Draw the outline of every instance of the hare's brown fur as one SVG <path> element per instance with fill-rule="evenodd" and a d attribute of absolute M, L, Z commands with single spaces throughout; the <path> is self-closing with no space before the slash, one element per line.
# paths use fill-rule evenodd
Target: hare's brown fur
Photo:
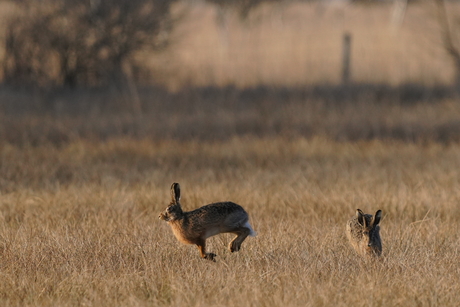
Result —
<path fill-rule="evenodd" d="M 361 209 L 357 209 L 355 217 L 354 217 L 347 222 L 346 232 L 349 240 L 354 249 L 360 254 L 364 256 L 380 256 L 382 252 L 382 245 L 380 235 L 380 228 L 379 224 L 381 219 L 382 211 L 378 210 L 374 217 L 370 214 L 365 214 Z"/>
<path fill-rule="evenodd" d="M 229 248 L 232 253 L 240 250 L 242 243 L 248 235 L 255 236 L 255 233 L 249 223 L 249 217 L 245 210 L 239 205 L 232 202 L 223 202 L 213 203 L 188 212 L 183 211 L 180 204 L 180 187 L 178 183 L 173 183 L 171 187 L 171 202 L 164 212 L 160 213 L 159 218 L 166 221 L 171 227 L 174 234 L 179 241 L 186 244 L 194 244 L 198 246 L 202 258 L 208 259 L 214 261 L 216 254 L 206 252 L 206 239 L 212 236 L 222 233 L 233 233 L 237 235 L 229 244 Z"/>

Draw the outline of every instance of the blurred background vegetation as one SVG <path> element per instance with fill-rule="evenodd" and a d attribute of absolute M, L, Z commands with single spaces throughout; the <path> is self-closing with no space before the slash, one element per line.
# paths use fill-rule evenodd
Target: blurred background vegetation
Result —
<path fill-rule="evenodd" d="M 221 139 L 236 135 L 279 135 L 308 137 L 319 135 L 338 140 L 350 140 L 383 138 L 416 141 L 434 140 L 444 142 L 460 141 L 460 110 L 457 91 L 460 83 L 460 55 L 458 41 L 460 5 L 457 1 L 431 0 L 358 1 L 336 0 L 320 1 L 284 0 L 112 0 L 20 0 L 14 1 L 2 0 L 0 4 L 0 140 L 7 143 L 28 144 L 47 142 L 57 144 L 78 138 L 103 139 L 121 135 L 140 138 Z M 350 38 L 349 45 L 344 44 L 346 35 Z"/>

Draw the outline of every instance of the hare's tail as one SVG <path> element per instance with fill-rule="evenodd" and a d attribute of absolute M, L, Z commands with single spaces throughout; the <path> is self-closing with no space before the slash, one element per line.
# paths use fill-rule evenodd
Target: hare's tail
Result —
<path fill-rule="evenodd" d="M 249 236 L 253 237 L 257 236 L 257 234 L 253 229 L 249 222 L 250 221 L 246 222 L 244 226 L 250 229 L 250 231 Z"/>

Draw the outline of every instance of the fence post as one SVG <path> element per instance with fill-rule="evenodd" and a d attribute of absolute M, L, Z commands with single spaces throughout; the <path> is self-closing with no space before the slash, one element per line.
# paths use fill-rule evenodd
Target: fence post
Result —
<path fill-rule="evenodd" d="M 342 60 L 342 82 L 344 85 L 350 83 L 350 65 L 351 45 L 351 34 L 347 33 L 345 33 L 343 37 L 343 41 Z"/>

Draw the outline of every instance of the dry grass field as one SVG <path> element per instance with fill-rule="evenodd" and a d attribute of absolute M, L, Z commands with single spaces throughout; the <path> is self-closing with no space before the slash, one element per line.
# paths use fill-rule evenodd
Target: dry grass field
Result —
<path fill-rule="evenodd" d="M 460 110 L 457 93 L 443 86 L 453 79 L 452 63 L 434 40 L 440 39 L 424 6 L 410 6 L 404 23 L 396 33 L 388 27 L 392 8 L 386 5 L 328 8 L 307 4 L 278 8 L 281 14 L 265 6 L 254 12 L 248 24 L 241 25 L 230 15 L 227 35 L 213 26 L 215 10 L 197 4 L 183 24 L 176 29 L 175 47 L 149 63 L 162 78 L 155 80 L 176 92 L 140 87 L 135 95 L 122 89 L 43 92 L 0 87 L 0 306 L 405 306 L 458 306 L 460 299 Z M 246 239 L 240 252 L 232 254 L 225 248 L 232 238 L 230 234 L 209 238 L 208 249 L 218 255 L 216 263 L 200 259 L 197 247 L 179 244 L 166 223 L 157 218 L 170 201 L 169 188 L 172 182 L 181 183 L 183 209 L 190 210 L 215 201 L 231 200 L 245 207 L 258 237 Z M 371 215 L 379 208 L 384 212 L 380 225 L 384 253 L 378 261 L 360 258 L 346 241 L 345 226 L 358 207 Z M 352 77 L 357 84 L 347 87 L 336 86 L 340 81 L 340 41 L 345 30 L 353 32 Z"/>
<path fill-rule="evenodd" d="M 308 138 L 252 137 L 236 136 L 224 141 L 137 140 L 119 137 L 103 142 L 79 140 L 60 145 L 21 146 L 6 144 L 0 145 L 0 305 L 6 306 L 333 306 L 456 306 L 460 298 L 460 233 L 458 226 L 460 215 L 460 144 L 443 145 L 435 142 L 422 144 L 387 141 L 338 142 L 319 137 Z M 226 248 L 231 236 L 221 235 L 208 240 L 209 250 L 219 254 L 216 263 L 200 259 L 196 247 L 179 244 L 166 224 L 157 218 L 169 201 L 169 186 L 174 180 L 182 184 L 184 209 L 192 209 L 214 201 L 231 200 L 245 206 L 259 236 L 245 240 L 241 252 L 232 254 Z M 373 213 L 380 208 L 385 213 L 382 221 L 383 257 L 376 261 L 367 261 L 358 257 L 345 240 L 345 224 L 357 208 Z"/>

